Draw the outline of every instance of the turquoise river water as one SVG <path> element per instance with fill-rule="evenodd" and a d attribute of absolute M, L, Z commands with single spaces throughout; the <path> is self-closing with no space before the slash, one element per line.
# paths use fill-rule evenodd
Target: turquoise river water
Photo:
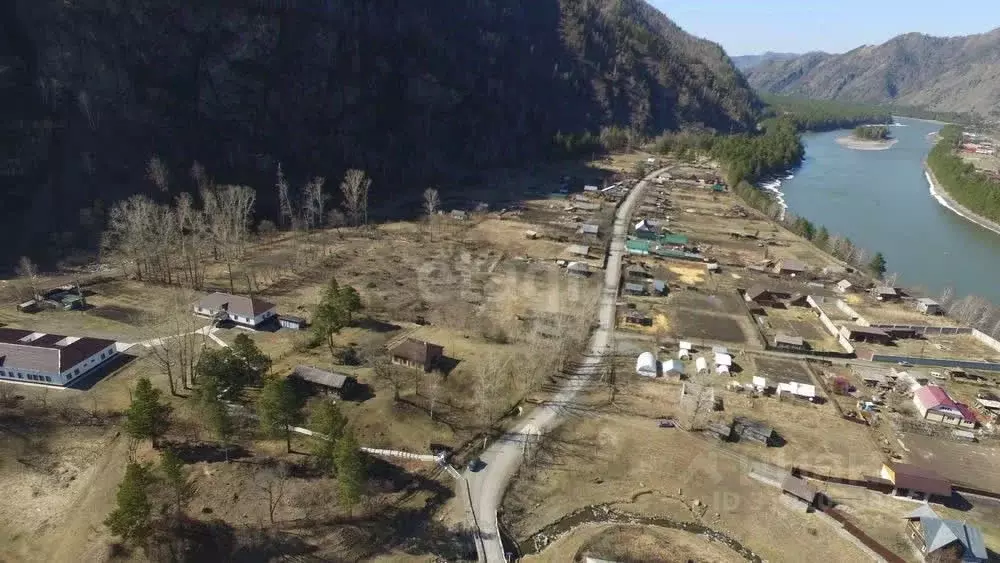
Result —
<path fill-rule="evenodd" d="M 806 156 L 802 166 L 785 179 L 765 185 L 778 192 L 789 210 L 850 239 L 871 252 L 880 251 L 886 256 L 889 272 L 899 273 L 899 285 L 924 288 L 934 296 L 950 285 L 958 296 L 976 294 L 1000 305 L 1000 235 L 975 224 L 946 207 L 932 195 L 922 163 L 934 142 L 928 135 L 940 129 L 939 124 L 900 117 L 891 132 L 898 142 L 889 150 L 873 151 L 852 150 L 838 144 L 835 140 L 850 133 L 844 130 L 804 135 Z"/>

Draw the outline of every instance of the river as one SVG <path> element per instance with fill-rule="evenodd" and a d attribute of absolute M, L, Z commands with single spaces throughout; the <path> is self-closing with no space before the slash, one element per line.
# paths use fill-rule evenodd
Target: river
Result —
<path fill-rule="evenodd" d="M 806 154 L 803 165 L 777 187 L 789 210 L 850 239 L 871 252 L 880 251 L 885 255 L 889 272 L 899 273 L 899 285 L 925 288 L 936 296 L 947 286 L 954 288 L 957 297 L 974 293 L 1000 305 L 1000 235 L 977 225 L 943 206 L 931 195 L 921 162 L 934 144 L 928 135 L 940 129 L 940 124 L 898 117 L 900 125 L 890 129 L 898 141 L 891 149 L 880 151 L 851 150 L 838 144 L 836 139 L 850 133 L 844 130 L 803 135 Z"/>

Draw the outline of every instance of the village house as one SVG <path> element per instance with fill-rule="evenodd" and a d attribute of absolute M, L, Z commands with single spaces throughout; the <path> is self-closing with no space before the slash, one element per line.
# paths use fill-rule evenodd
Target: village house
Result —
<path fill-rule="evenodd" d="M 933 497 L 950 498 L 952 494 L 952 486 L 950 482 L 933 471 L 910 464 L 892 462 L 883 464 L 880 473 L 880 477 L 892 483 L 894 489 L 892 494 L 930 501 Z"/>
<path fill-rule="evenodd" d="M 421 369 L 427 373 L 436 367 L 438 363 L 443 357 L 443 347 L 423 341 L 412 338 L 408 338 L 388 350 L 392 364 L 415 369 Z"/>
<path fill-rule="evenodd" d="M 835 290 L 840 293 L 845 294 L 851 291 L 853 284 L 849 281 L 845 279 L 839 281 L 835 286 Z"/>
<path fill-rule="evenodd" d="M 683 249 L 689 245 L 689 239 L 687 236 L 679 234 L 667 234 L 660 237 L 658 240 L 660 246 L 675 249 Z"/>
<path fill-rule="evenodd" d="M 567 254 L 585 257 L 589 255 L 590 247 L 585 245 L 570 245 L 565 250 Z"/>
<path fill-rule="evenodd" d="M 585 185 L 584 188 L 584 192 L 595 193 L 599 191 L 599 190 L 598 186 L 594 185 Z"/>
<path fill-rule="evenodd" d="M 712 422 L 706 425 L 705 432 L 711 436 L 714 436 L 722 441 L 727 442 L 731 441 L 733 436 L 733 428 L 731 423 L 729 424 L 722 422 Z"/>
<path fill-rule="evenodd" d="M 579 232 L 584 235 L 597 236 L 600 230 L 599 225 L 590 223 L 586 223 L 581 225 Z"/>
<path fill-rule="evenodd" d="M 754 303 L 763 307 L 780 307 L 784 306 L 784 300 L 788 299 L 792 294 L 783 290 L 768 287 L 761 285 L 755 285 L 747 289 L 744 295 L 747 302 Z"/>
<path fill-rule="evenodd" d="M 634 310 L 628 310 L 625 315 L 625 322 L 631 324 L 643 326 L 652 326 L 652 319 L 644 314 Z"/>
<path fill-rule="evenodd" d="M 899 299 L 899 294 L 895 288 L 887 286 L 875 286 L 870 291 L 871 295 L 878 301 L 893 301 Z"/>
<path fill-rule="evenodd" d="M 0 328 L 0 381 L 22 383 L 32 383 L 57 386 L 65 386 L 78 381 L 117 355 L 116 341 L 96 338 L 68 336 L 10 328 Z"/>
<path fill-rule="evenodd" d="M 464 210 L 452 210 L 450 214 L 452 218 L 457 220 L 464 221 L 468 219 L 468 212 Z"/>
<path fill-rule="evenodd" d="M 653 293 L 660 296 L 666 295 L 668 292 L 668 287 L 665 281 L 661 280 L 656 280 L 652 281 Z"/>
<path fill-rule="evenodd" d="M 952 561 L 964 563 L 985 563 L 989 558 L 982 531 L 962 521 L 943 519 L 927 504 L 922 504 L 903 518 L 907 521 L 907 531 L 909 537 L 927 560 Z M 934 557 L 943 550 L 950 552 L 942 557 Z"/>
<path fill-rule="evenodd" d="M 876 328 L 863 326 L 855 324 L 846 324 L 840 327 L 839 333 L 846 339 L 852 341 L 882 344 L 889 344 L 892 340 L 890 335 L 883 330 Z"/>
<path fill-rule="evenodd" d="M 777 444 L 778 439 L 774 429 L 770 426 L 762 422 L 752 420 L 745 417 L 735 417 L 733 423 L 733 430 L 735 434 L 739 436 L 741 440 L 747 440 L 760 443 L 766 446 L 772 446 Z"/>
<path fill-rule="evenodd" d="M 624 293 L 631 295 L 643 295 L 646 293 L 645 286 L 641 284 L 633 283 L 626 283 L 624 286 Z"/>
<path fill-rule="evenodd" d="M 806 350 L 808 347 L 805 341 L 802 337 L 779 333 L 774 337 L 774 344 L 775 348 L 797 351 Z"/>
<path fill-rule="evenodd" d="M 333 394 L 343 399 L 350 396 L 351 392 L 355 389 L 357 382 L 355 378 L 344 374 L 331 372 L 308 366 L 299 365 L 295 367 L 289 377 L 292 383 L 316 393 L 329 395 Z"/>
<path fill-rule="evenodd" d="M 803 263 L 793 260 L 782 260 L 777 263 L 774 269 L 774 273 L 781 275 L 795 276 L 799 276 L 806 272 L 807 268 Z"/>
<path fill-rule="evenodd" d="M 787 495 L 800 501 L 805 504 L 807 510 L 814 508 L 819 504 L 821 496 L 818 490 L 807 481 L 794 475 L 789 472 L 782 481 L 782 494 Z"/>
<path fill-rule="evenodd" d="M 917 300 L 917 310 L 928 315 L 938 315 L 943 312 L 939 303 L 929 298 L 921 298 Z"/>
<path fill-rule="evenodd" d="M 652 240 L 657 238 L 659 230 L 659 226 L 653 222 L 647 219 L 642 219 L 634 225 L 634 233 L 636 237 L 646 240 Z"/>
<path fill-rule="evenodd" d="M 630 254 L 643 255 L 649 255 L 651 250 L 651 242 L 648 240 L 643 240 L 633 239 L 626 242 L 626 252 Z"/>
<path fill-rule="evenodd" d="M 652 275 L 641 265 L 637 264 L 635 265 L 631 265 L 625 268 L 626 279 L 634 281 L 644 281 Z"/>
<path fill-rule="evenodd" d="M 567 266 L 567 272 L 572 275 L 587 277 L 591 275 L 591 270 L 589 265 L 585 263 L 581 262 L 570 262 Z"/>
<path fill-rule="evenodd" d="M 955 402 L 944 389 L 936 385 L 926 385 L 917 389 L 914 393 L 913 401 L 922 418 L 930 421 L 967 428 L 976 428 L 976 416 L 968 406 Z"/>
<path fill-rule="evenodd" d="M 244 296 L 232 295 L 227 293 L 215 292 L 204 297 L 192 307 L 195 314 L 212 318 L 216 322 L 224 322 L 229 321 L 244 327 L 255 328 L 267 322 L 276 316 L 276 305 L 263 300 Z"/>
<path fill-rule="evenodd" d="M 279 315 L 278 318 L 279 325 L 284 328 L 288 328 L 294 330 L 304 330 L 307 326 L 307 320 L 301 317 L 288 315 Z"/>
<path fill-rule="evenodd" d="M 815 385 L 794 382 L 778 383 L 776 390 L 778 396 L 790 396 L 811 401 L 816 400 L 816 394 Z"/>

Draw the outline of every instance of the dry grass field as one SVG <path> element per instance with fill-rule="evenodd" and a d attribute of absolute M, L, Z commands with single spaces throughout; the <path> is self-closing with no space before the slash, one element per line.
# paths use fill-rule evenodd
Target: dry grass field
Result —
<path fill-rule="evenodd" d="M 745 466 L 732 450 L 678 429 L 657 428 L 655 417 L 670 414 L 677 399 L 677 387 L 656 380 L 625 385 L 613 405 L 606 404 L 607 394 L 599 389 L 583 400 L 579 412 L 551 435 L 531 466 L 522 470 L 521 477 L 513 483 L 505 502 L 506 519 L 513 523 L 514 533 L 523 539 L 573 511 L 590 505 L 607 504 L 625 512 L 699 523 L 726 534 L 765 559 L 775 561 L 818 559 L 833 561 L 861 561 L 864 555 L 822 520 L 780 499 L 780 490 L 749 478 Z M 803 449 L 813 441 L 801 441 Z M 571 551 L 556 551 L 568 555 Z"/>
<path fill-rule="evenodd" d="M 341 404 L 362 445 L 427 452 L 432 442 L 459 448 L 484 429 L 484 416 L 475 391 L 486 369 L 508 364 L 516 354 L 528 364 L 549 366 L 530 355 L 543 354 L 547 361 L 576 352 L 563 344 L 569 334 L 586 335 L 597 296 L 596 279 L 572 279 L 554 263 L 565 244 L 525 238 L 524 229 L 546 232 L 544 224 L 509 221 L 492 214 L 474 214 L 468 222 L 439 217 L 428 223 L 389 223 L 367 233 L 348 229 L 280 236 L 259 242 L 234 270 L 234 290 L 275 302 L 280 313 L 310 317 L 331 276 L 358 289 L 365 308 L 334 340 L 339 349 L 354 348 L 364 360 L 391 341 L 411 336 L 444 345 L 448 368 L 443 376 L 414 371 L 402 379 L 398 402 L 385 382 L 375 380 L 369 366 L 342 365 L 324 345 L 309 347 L 310 334 L 285 329 L 247 333 L 273 361 L 273 372 L 282 377 L 298 364 L 351 373 L 372 392 L 366 400 Z M 80 389 L 64 390 L 5 385 L 0 428 L 0 466 L 0 488 L 10 493 L 0 509 L 0 561 L 107 560 L 110 540 L 102 521 L 110 510 L 127 455 L 117 416 L 128 406 L 130 389 L 139 376 L 147 376 L 168 396 L 165 377 L 143 346 L 129 350 L 138 356 L 114 373 L 101 374 Z M 429 522 L 427 513 L 452 495 L 450 476 L 439 482 L 433 467 L 401 467 L 378 461 L 370 470 L 373 486 L 362 514 L 402 514 L 386 523 L 373 516 L 355 527 L 341 523 L 335 482 L 305 474 L 287 480 L 285 502 L 275 515 L 283 534 L 295 534 L 324 558 L 353 560 L 377 553 L 393 560 L 426 560 L 430 547 L 402 546 L 426 537 L 445 542 L 432 549 L 440 557 L 454 541 L 445 528 L 409 530 L 404 526 Z M 251 421 L 241 427 L 231 464 L 218 459 L 218 448 L 188 399 L 168 397 L 174 416 L 168 440 L 199 445 L 188 465 L 199 489 L 190 512 L 207 525 L 219 526 L 217 537 L 240 536 L 268 519 L 257 480 L 257 467 L 280 462 L 308 468 L 308 455 L 286 454 L 282 443 L 258 439 Z M 85 284 L 88 310 L 26 314 L 15 311 L 17 296 L 6 287 L 0 322 L 10 326 L 135 342 L 168 334 L 178 317 L 193 330 L 205 324 L 191 316 L 189 307 L 201 294 L 112 276 L 98 284 Z M 544 379 L 528 381 L 526 369 L 492 385 L 489 397 L 500 414 L 545 383 Z M 212 264 L 207 270 L 206 289 L 229 291 L 229 276 L 223 264 Z M 541 329 L 557 336 L 528 347 L 524 340 Z M 231 343 L 241 329 L 222 329 L 215 336 Z M 307 452 L 310 439 L 296 436 L 292 450 Z M 156 460 L 157 455 L 147 451 L 142 459 Z M 332 524 L 302 526 L 308 520 Z M 559 225 L 561 212 L 549 216 Z"/>
<path fill-rule="evenodd" d="M 804 307 L 790 307 L 788 308 L 767 308 L 764 315 L 760 316 L 758 321 L 764 329 L 769 341 L 773 344 L 775 336 L 782 334 L 792 336 L 798 336 L 804 339 L 811 350 L 820 351 L 839 352 L 843 351 L 838 342 L 822 324 L 812 308 Z"/>

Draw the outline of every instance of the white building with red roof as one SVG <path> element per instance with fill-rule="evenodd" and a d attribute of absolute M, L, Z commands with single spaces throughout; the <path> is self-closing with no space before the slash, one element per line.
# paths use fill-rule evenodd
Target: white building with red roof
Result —
<path fill-rule="evenodd" d="M 923 418 L 930 421 L 962 427 L 975 428 L 976 424 L 976 417 L 973 411 L 967 406 L 953 400 L 944 389 L 936 385 L 926 385 L 917 389 L 914 393 L 913 402 Z"/>

